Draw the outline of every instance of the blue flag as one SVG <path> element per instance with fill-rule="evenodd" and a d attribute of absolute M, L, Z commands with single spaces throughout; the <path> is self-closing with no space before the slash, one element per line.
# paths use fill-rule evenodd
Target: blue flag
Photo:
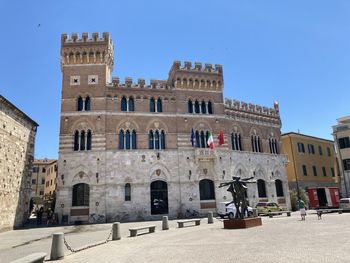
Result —
<path fill-rule="evenodd" d="M 195 145 L 195 136 L 193 128 L 192 127 L 191 138 L 191 142 L 193 148 Z"/>

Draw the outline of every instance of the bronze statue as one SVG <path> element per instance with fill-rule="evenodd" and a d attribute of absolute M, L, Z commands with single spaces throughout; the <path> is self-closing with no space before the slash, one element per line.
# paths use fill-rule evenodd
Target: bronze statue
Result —
<path fill-rule="evenodd" d="M 236 210 L 235 218 L 238 218 L 243 219 L 247 211 L 248 203 L 247 198 L 246 200 L 245 195 L 247 190 L 246 183 L 255 183 L 251 181 L 248 181 L 252 179 L 255 177 L 244 178 L 233 176 L 232 178 L 233 180 L 229 182 L 221 183 L 219 186 L 219 188 L 230 185 L 227 191 L 231 192 L 233 198 L 232 202 L 231 202 L 225 205 L 227 206 L 232 203 L 234 203 Z"/>

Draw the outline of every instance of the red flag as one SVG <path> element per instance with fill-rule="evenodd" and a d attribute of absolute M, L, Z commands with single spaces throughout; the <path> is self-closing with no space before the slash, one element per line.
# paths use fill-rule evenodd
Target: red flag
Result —
<path fill-rule="evenodd" d="M 219 146 L 223 145 L 224 143 L 224 134 L 222 130 L 219 132 L 218 138 L 219 142 Z"/>

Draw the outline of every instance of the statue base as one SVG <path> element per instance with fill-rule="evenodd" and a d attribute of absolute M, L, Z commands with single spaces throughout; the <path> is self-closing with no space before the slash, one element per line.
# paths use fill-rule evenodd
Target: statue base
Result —
<path fill-rule="evenodd" d="M 252 217 L 254 218 L 235 219 L 226 219 L 223 221 L 224 225 L 224 229 L 238 229 L 254 227 L 263 225 L 262 224 L 262 221 L 260 217 Z"/>

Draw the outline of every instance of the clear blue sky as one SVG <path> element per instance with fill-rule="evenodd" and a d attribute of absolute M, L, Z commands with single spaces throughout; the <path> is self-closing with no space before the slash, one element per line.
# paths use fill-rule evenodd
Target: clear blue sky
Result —
<path fill-rule="evenodd" d="M 115 64 L 113 75 L 124 79 L 126 75 L 134 78 L 143 77 L 148 81 L 153 78 L 165 80 L 173 60 L 223 64 L 225 87 L 224 96 L 271 107 L 274 100 L 279 101 L 284 132 L 295 131 L 332 140 L 331 127 L 336 123 L 336 119 L 349 114 L 350 74 L 350 1 L 346 0 L 323 1 L 319 0 L 271 0 L 241 1 L 225 0 L 129 1 L 35 0 L 31 1 L 1 0 L 0 30 L 1 34 L 0 48 L 1 52 L 0 67 L 0 93 L 40 124 L 37 135 L 35 158 L 57 158 L 58 152 L 61 83 L 60 60 L 60 37 L 62 32 L 110 32 L 115 48 Z"/>

